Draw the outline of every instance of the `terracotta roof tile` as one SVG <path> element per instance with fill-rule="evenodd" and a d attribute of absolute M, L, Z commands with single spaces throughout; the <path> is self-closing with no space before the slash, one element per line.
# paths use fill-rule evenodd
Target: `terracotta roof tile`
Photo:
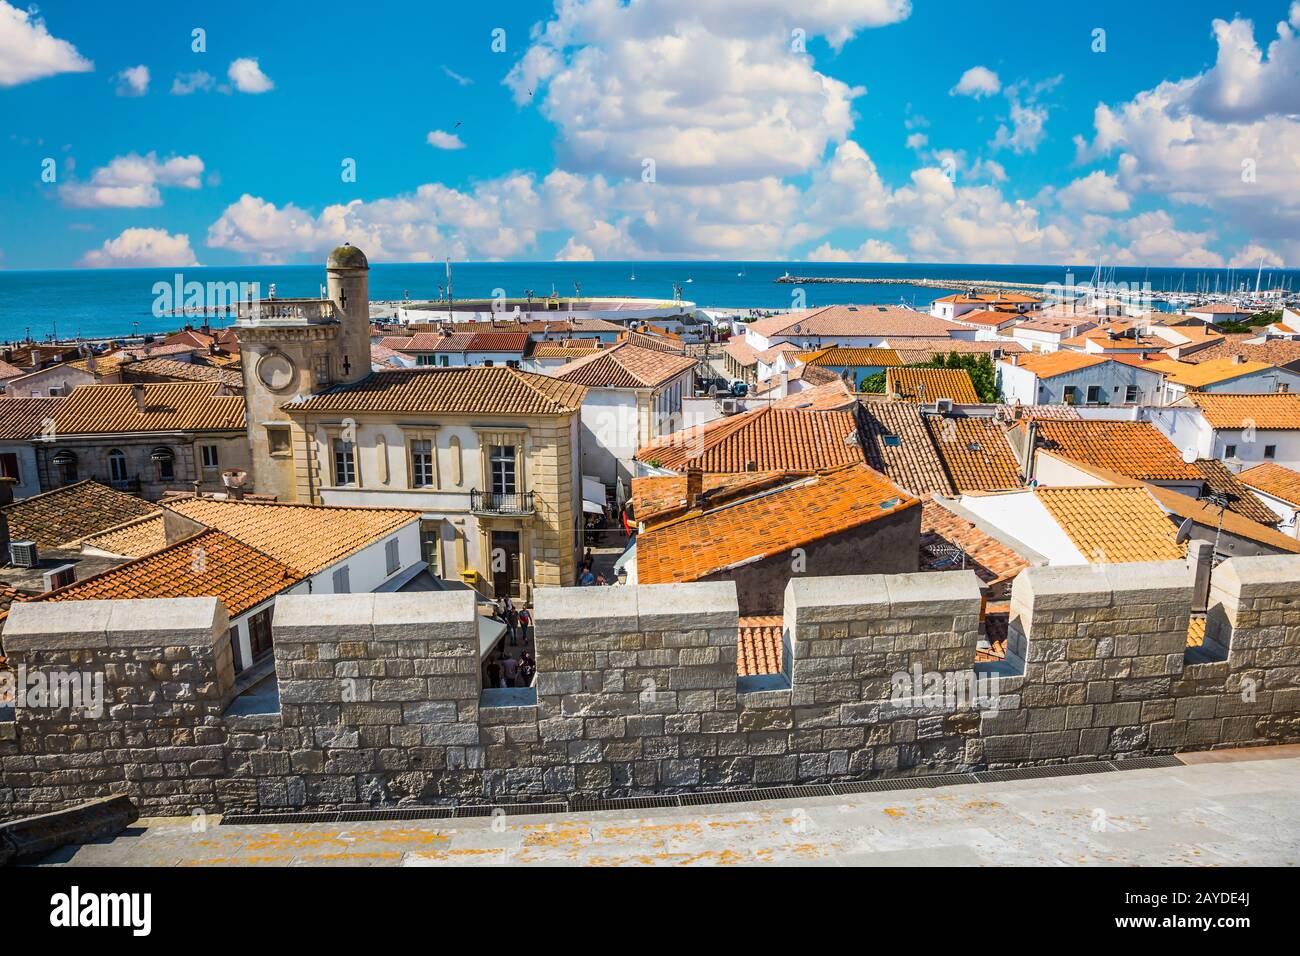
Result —
<path fill-rule="evenodd" d="M 116 600 L 210 596 L 220 599 L 232 617 L 241 614 L 300 581 L 303 575 L 223 532 L 208 530 L 173 546 L 33 599 L 52 601 Z"/>
<path fill-rule="evenodd" d="M 167 508 L 208 526 L 222 531 L 259 550 L 305 575 L 313 574 L 420 517 L 421 511 L 398 509 L 336 507 L 279 503 L 259 503 L 209 498 L 179 498 L 168 501 Z"/>
<path fill-rule="evenodd" d="M 1023 345 L 1010 341 L 973 341 L 957 339 L 904 338 L 891 343 L 906 364 L 920 364 L 932 361 L 937 356 L 946 356 L 954 352 L 958 354 L 990 354 L 996 350 L 1004 355 L 1024 353 L 1028 351 Z"/>
<path fill-rule="evenodd" d="M 959 327 L 925 313 L 897 306 L 879 305 L 833 305 L 815 309 L 772 316 L 750 323 L 749 328 L 763 337 L 782 336 L 834 336 L 839 335 L 943 338 Z"/>
<path fill-rule="evenodd" d="M 643 388 L 659 386 L 675 379 L 696 365 L 695 358 L 641 347 L 630 342 L 623 342 L 592 355 L 572 361 L 554 370 L 552 374 L 557 380 L 587 387 L 614 388 Z"/>
<path fill-rule="evenodd" d="M 1277 523 L 1277 515 L 1257 498 L 1242 480 L 1242 476 L 1232 473 L 1223 462 L 1217 459 L 1198 459 L 1194 464 L 1204 477 L 1209 490 L 1234 497 L 1228 506 L 1230 510 L 1248 519 L 1270 526 Z"/>
<path fill-rule="evenodd" d="M 636 521 L 653 524 L 687 511 L 686 492 L 686 477 L 682 475 L 667 476 L 651 476 L 632 478 L 631 485 Z M 743 472 L 736 474 L 707 474 L 702 476 L 702 492 L 705 506 L 715 506 L 724 502 L 784 483 L 788 483 L 790 476 L 784 472 Z"/>
<path fill-rule="evenodd" d="M 1149 363 L 1146 367 L 1162 373 L 1168 381 L 1189 388 L 1201 388 L 1273 368 L 1269 363 L 1258 361 L 1245 361 L 1238 363 L 1232 358 L 1219 358 L 1194 364 L 1168 359 Z"/>
<path fill-rule="evenodd" d="M 559 381 L 551 377 L 503 366 L 381 370 L 356 384 L 335 386 L 308 399 L 284 406 L 291 411 L 470 413 L 538 415 L 565 414 L 579 409 L 586 391 L 583 387 Z"/>
<path fill-rule="evenodd" d="M 991 418 L 958 416 L 923 415 L 939 455 L 957 492 L 1009 490 L 1022 487 L 1024 483 L 1016 455 L 1006 439 L 1004 426 Z"/>
<path fill-rule="evenodd" d="M 1097 420 L 1072 422 L 1048 420 L 1037 420 L 1039 447 L 1056 452 L 1064 457 L 1106 468 L 1135 479 L 1200 481 L 1202 477 L 1197 467 L 1184 461 L 1182 455 L 1164 435 L 1148 422 L 1108 421 Z"/>
<path fill-rule="evenodd" d="M 1174 543 L 1176 529 L 1152 496 L 1142 487 L 1123 486 L 1119 487 L 1100 486 L 1076 488 L 1057 487 L 1036 489 L 1034 494 L 1065 533 L 1090 563 L 1120 563 L 1179 559 L 1185 555 L 1185 546 Z"/>
<path fill-rule="evenodd" d="M 1194 392 L 1188 394 L 1187 399 L 1200 408 L 1205 419 L 1213 428 L 1232 430 L 1245 428 L 1252 424 L 1255 429 L 1280 430 L 1300 429 L 1300 394 L 1292 393 L 1257 394 L 1234 394 Z"/>
<path fill-rule="evenodd" d="M 737 662 L 737 676 L 762 676 L 781 673 L 783 660 L 783 618 L 778 615 L 741 616 L 738 621 Z"/>
<path fill-rule="evenodd" d="M 862 460 L 862 452 L 856 444 L 856 418 L 852 411 L 816 411 L 763 407 L 658 438 L 637 451 L 636 459 L 645 462 L 658 462 L 661 467 L 679 471 L 692 463 L 706 472 L 782 471 L 805 474 L 830 469 Z"/>
<path fill-rule="evenodd" d="M 1222 526 L 1224 532 L 1261 543 L 1280 551 L 1300 554 L 1300 541 L 1275 529 L 1227 510 L 1222 515 Z M 1219 508 L 1208 501 L 1201 501 L 1171 490 L 1148 484 L 1146 488 L 1165 510 L 1182 518 L 1192 518 L 1194 523 L 1211 530 L 1217 527 L 1219 519 Z"/>
<path fill-rule="evenodd" d="M 159 513 L 143 516 L 96 534 L 88 536 L 81 541 L 82 546 L 129 558 L 138 558 L 166 547 L 166 540 L 163 515 Z"/>
<path fill-rule="evenodd" d="M 693 581 L 728 570 L 738 564 L 777 555 L 919 505 L 917 501 L 865 464 L 857 464 L 807 478 L 696 514 L 691 514 L 638 534 L 636 546 L 637 580 L 643 584 Z"/>
<path fill-rule="evenodd" d="M 885 369 L 887 394 L 893 399 L 923 403 L 931 403 L 939 399 L 946 398 L 960 404 L 978 404 L 980 400 L 969 374 L 965 369 L 946 369 L 919 367 L 899 367 Z"/>
<path fill-rule="evenodd" d="M 1061 350 L 1053 352 L 1026 355 L 1017 359 L 1014 365 L 1019 368 L 1027 370 L 1040 379 L 1047 379 L 1099 365 L 1111 360 L 1108 356 Z"/>
<path fill-rule="evenodd" d="M 76 387 L 59 408 L 55 416 L 55 434 L 62 435 L 171 431 L 243 430 L 245 426 L 245 403 L 242 395 L 219 395 L 220 383 L 201 382 L 134 385 L 88 385 Z M 136 405 L 135 388 L 143 388 L 143 411 Z"/>
<path fill-rule="evenodd" d="M 243 378 L 241 373 L 194 362 L 186 362 L 168 359 L 146 359 L 121 366 L 121 371 L 124 379 L 144 381 L 219 382 L 237 391 L 242 390 Z"/>
<path fill-rule="evenodd" d="M 746 367 L 758 365 L 758 353 L 746 340 L 744 336 L 732 336 L 723 347 L 723 351 L 741 366 Z"/>
<path fill-rule="evenodd" d="M 47 420 L 53 420 L 58 408 L 68 399 L 60 397 L 53 398 L 0 398 L 0 439 L 9 440 L 21 440 L 30 438 L 41 433 Z"/>
<path fill-rule="evenodd" d="M 773 402 L 774 408 L 796 408 L 806 410 L 840 410 L 852 408 L 857 400 L 854 394 L 844 382 L 837 377 L 833 381 L 800 390 Z"/>
<path fill-rule="evenodd" d="M 1300 509 L 1300 473 L 1272 462 L 1267 462 L 1243 471 L 1237 476 L 1241 483 L 1294 506 Z"/>
<path fill-rule="evenodd" d="M 934 493 L 950 495 L 956 490 L 918 406 L 910 403 L 871 402 L 863 405 L 860 414 L 865 426 L 866 439 L 865 456 L 868 464 L 914 495 L 923 496 Z"/>
<path fill-rule="evenodd" d="M 1246 344 L 1244 340 L 1247 336 L 1232 337 L 1227 335 L 1224 340 L 1208 347 L 1180 356 L 1180 360 L 1193 363 L 1215 360 L 1240 355 L 1249 361 L 1262 361 L 1275 366 L 1300 365 L 1300 341 L 1286 340 L 1272 340 L 1257 344 Z"/>
<path fill-rule="evenodd" d="M 85 480 L 21 500 L 5 507 L 3 511 L 9 525 L 10 539 L 14 541 L 33 541 L 42 549 L 68 546 L 88 536 L 117 526 L 133 518 L 161 514 L 159 506 L 137 497 L 119 492 L 91 480 Z"/>
<path fill-rule="evenodd" d="M 960 548 L 965 556 L 965 568 L 972 570 L 997 597 L 1005 597 L 1010 583 L 1020 571 L 1029 566 L 1029 561 L 1009 546 L 979 529 L 975 524 L 931 499 L 923 502 L 921 533 L 921 569 L 928 571 L 960 570 L 963 566 L 962 561 L 944 553 L 944 546 Z"/>
<path fill-rule="evenodd" d="M 806 364 L 816 366 L 855 367 L 883 367 L 902 366 L 904 362 L 897 350 L 890 348 L 859 348 L 834 346 L 810 352 L 799 353 L 798 359 Z"/>
<path fill-rule="evenodd" d="M 685 354 L 685 343 L 679 337 L 666 333 L 631 330 L 623 333 L 619 338 L 639 347 L 675 354 Z"/>

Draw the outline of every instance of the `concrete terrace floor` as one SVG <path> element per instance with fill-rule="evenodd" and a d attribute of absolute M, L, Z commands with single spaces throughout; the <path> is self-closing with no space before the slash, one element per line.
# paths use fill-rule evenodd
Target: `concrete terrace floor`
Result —
<path fill-rule="evenodd" d="M 444 820 L 317 824 L 210 826 L 198 833 L 193 819 L 147 819 L 112 840 L 62 850 L 45 864 L 81 866 L 344 865 L 765 865 L 1174 865 L 1300 865 L 1300 747 L 1185 755 L 1187 766 L 929 789 L 702 807 Z"/>

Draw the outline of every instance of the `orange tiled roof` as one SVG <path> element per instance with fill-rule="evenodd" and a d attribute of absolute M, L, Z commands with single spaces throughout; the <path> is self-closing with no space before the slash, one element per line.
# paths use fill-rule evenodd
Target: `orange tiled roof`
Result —
<path fill-rule="evenodd" d="M 1235 430 L 1252 426 L 1257 429 L 1278 430 L 1300 429 L 1300 393 L 1236 394 L 1192 392 L 1186 397 L 1200 409 L 1205 419 L 1215 429 Z"/>
<path fill-rule="evenodd" d="M 1249 487 L 1219 459 L 1198 459 L 1193 463 L 1205 479 L 1210 490 L 1231 496 L 1235 499 L 1228 504 L 1228 509 L 1250 520 L 1271 526 L 1277 523 L 1277 515 L 1257 498 L 1251 491 Z"/>
<path fill-rule="evenodd" d="M 620 335 L 620 339 L 637 346 L 654 350 L 676 354 L 685 354 L 684 342 L 680 338 L 669 333 L 657 332 L 645 332 L 637 330 L 630 330 Z"/>
<path fill-rule="evenodd" d="M 172 431 L 200 431 L 243 430 L 245 426 L 245 403 L 242 395 L 219 395 L 220 383 L 203 382 L 132 385 L 86 385 L 75 388 L 55 415 L 55 434 L 62 435 Z M 142 410 L 137 406 L 134 389 L 143 389 Z"/>
<path fill-rule="evenodd" d="M 1020 571 L 1029 566 L 1029 562 L 1009 546 L 981 530 L 972 522 L 958 515 L 931 499 L 923 502 L 921 533 L 921 570 L 953 570 L 962 568 L 960 560 L 954 563 L 951 558 L 934 551 L 935 546 L 946 545 L 960 548 L 966 557 L 965 567 L 975 572 L 982 582 L 994 591 L 995 595 L 1002 596 L 1010 583 Z"/>
<path fill-rule="evenodd" d="M 0 439 L 11 440 L 22 440 L 31 438 L 41 433 L 47 419 L 53 420 L 57 410 L 67 399 L 62 397 L 51 398 L 0 398 Z"/>
<path fill-rule="evenodd" d="M 1300 541 L 1275 529 L 1227 510 L 1222 514 L 1222 527 L 1224 532 L 1265 544 L 1277 550 L 1292 553 L 1300 553 Z M 1219 519 L 1219 509 L 1208 501 L 1201 501 L 1171 490 L 1148 484 L 1146 490 L 1168 511 L 1182 518 L 1191 518 L 1197 524 L 1207 529 L 1216 529 Z"/>
<path fill-rule="evenodd" d="M 894 399 L 928 404 L 944 397 L 960 404 L 978 404 L 980 400 L 969 374 L 965 369 L 946 369 L 919 367 L 898 367 L 885 369 L 887 395 Z"/>
<path fill-rule="evenodd" d="M 96 534 L 88 536 L 81 541 L 82 548 L 90 548 L 125 557 L 138 558 L 166 547 L 166 539 L 163 514 L 159 513 L 143 516 Z"/>
<path fill-rule="evenodd" d="M 91 480 L 86 480 L 23 499 L 5 507 L 3 511 L 9 525 L 10 539 L 14 541 L 33 541 L 41 548 L 49 549 L 70 545 L 88 536 L 117 526 L 133 518 L 161 514 L 159 506 L 137 497 L 119 492 Z"/>
<path fill-rule="evenodd" d="M 1005 437 L 1004 426 L 990 418 L 953 416 L 925 415 L 924 419 L 940 457 L 957 492 L 1009 490 L 1022 487 L 1024 483 L 1016 456 Z"/>
<path fill-rule="evenodd" d="M 549 377 L 504 366 L 381 370 L 356 384 L 336 386 L 300 402 L 287 404 L 287 411 L 390 412 L 548 415 L 571 413 L 579 408 L 586 393 L 585 388 Z"/>
<path fill-rule="evenodd" d="M 1037 420 L 1039 446 L 1067 458 L 1103 467 L 1132 478 L 1148 480 L 1185 480 L 1193 482 L 1201 480 L 1201 473 L 1192 465 L 1184 461 L 1182 455 L 1163 434 L 1148 422 L 1112 421 L 1071 421 Z"/>
<path fill-rule="evenodd" d="M 1018 358 L 1014 366 L 1027 370 L 1040 379 L 1046 379 L 1092 367 L 1113 360 L 1109 356 L 1062 350 L 1052 352 L 1026 355 Z"/>
<path fill-rule="evenodd" d="M 234 538 L 219 531 L 208 530 L 167 548 L 38 597 L 32 600 L 65 601 L 114 600 L 211 596 L 220 599 L 232 617 L 243 613 L 303 579 L 302 574 Z"/>
<path fill-rule="evenodd" d="M 659 522 L 688 510 L 686 499 L 686 477 L 682 475 L 650 476 L 633 478 L 631 483 L 633 512 L 637 521 L 649 524 Z M 790 477 L 786 472 L 744 472 L 736 474 L 703 474 L 702 491 L 705 506 L 715 506 L 738 496 L 747 495 L 789 481 Z"/>
<path fill-rule="evenodd" d="M 415 510 L 320 506 L 204 498 L 179 498 L 168 501 L 166 507 L 209 527 L 220 530 L 265 553 L 305 575 L 313 574 L 420 517 L 422 512 Z"/>
<path fill-rule="evenodd" d="M 1163 510 L 1145 488 L 1129 486 L 1036 488 L 1034 494 L 1065 533 L 1090 563 L 1118 563 L 1180 559 L 1185 555 L 1185 546 L 1174 543 L 1176 529 Z"/>
<path fill-rule="evenodd" d="M 123 377 L 128 380 L 154 381 L 219 382 L 237 391 L 242 389 L 243 380 L 242 373 L 195 362 L 186 362 L 162 358 L 154 359 L 150 358 L 120 366 Z"/>
<path fill-rule="evenodd" d="M 773 402 L 773 407 L 780 409 L 787 408 L 822 411 L 827 410 L 840 410 L 851 408 L 857 400 L 854 394 L 843 381 L 836 377 L 831 381 L 795 392 Z"/>
<path fill-rule="evenodd" d="M 933 493 L 949 495 L 956 492 L 951 477 L 935 446 L 933 438 L 920 412 L 920 406 L 912 403 L 874 402 L 862 405 L 860 413 L 865 425 L 866 439 L 865 457 L 868 464 L 914 495 L 923 496 Z"/>
<path fill-rule="evenodd" d="M 890 348 L 861 348 L 833 346 L 818 350 L 800 353 L 797 358 L 807 365 L 845 367 L 883 367 L 902 366 L 904 362 L 897 350 Z"/>
<path fill-rule="evenodd" d="M 783 655 L 783 618 L 779 615 L 758 615 L 738 618 L 737 669 L 738 676 L 761 676 L 780 673 L 782 669 Z"/>
<path fill-rule="evenodd" d="M 696 365 L 696 360 L 692 357 L 642 347 L 625 341 L 592 355 L 574 360 L 552 371 L 553 377 L 560 381 L 588 387 L 613 388 L 648 388 L 660 386 L 675 379 Z"/>
<path fill-rule="evenodd" d="M 758 353 L 746 340 L 746 336 L 732 336 L 723 347 L 723 351 L 735 361 L 743 367 L 753 366 L 758 364 Z"/>
<path fill-rule="evenodd" d="M 532 350 L 531 357 L 535 359 L 554 358 L 573 359 L 587 357 L 603 350 L 599 347 L 573 347 L 557 345 L 536 344 Z"/>
<path fill-rule="evenodd" d="M 904 338 L 890 345 L 897 345 L 896 350 L 904 363 L 914 365 L 929 362 L 938 357 L 945 357 L 951 353 L 964 354 L 990 354 L 996 350 L 1005 355 L 1025 353 L 1029 350 L 1019 343 L 1008 341 L 973 341 L 958 339 Z"/>
<path fill-rule="evenodd" d="M 658 462 L 661 467 L 679 471 L 692 464 L 707 472 L 782 471 L 806 474 L 830 469 L 862 460 L 862 453 L 856 443 L 856 421 L 852 411 L 814 411 L 764 407 L 660 437 L 638 450 L 635 459 L 646 462 Z"/>
<path fill-rule="evenodd" d="M 1288 340 L 1271 340 L 1257 344 L 1246 344 L 1244 340 L 1251 336 L 1243 334 L 1238 336 L 1221 336 L 1222 341 L 1208 347 L 1180 356 L 1181 361 L 1196 363 L 1240 355 L 1247 360 L 1262 361 L 1275 366 L 1287 366 L 1300 365 L 1300 341 Z"/>
<path fill-rule="evenodd" d="M 1232 358 L 1219 358 L 1194 364 L 1168 359 L 1149 363 L 1147 367 L 1162 373 L 1168 381 L 1189 388 L 1200 388 L 1273 368 L 1269 363 L 1254 361 L 1237 362 Z"/>
<path fill-rule="evenodd" d="M 728 570 L 742 562 L 759 560 L 856 528 L 920 504 L 880 474 L 862 463 L 810 477 L 700 513 L 688 515 L 638 534 L 636 548 L 637 580 L 644 584 L 692 581 Z"/>
<path fill-rule="evenodd" d="M 1014 311 L 985 310 L 974 310 L 954 317 L 953 321 L 961 323 L 972 323 L 985 326 L 998 327 L 1018 320 L 1021 314 Z"/>
<path fill-rule="evenodd" d="M 1243 484 L 1300 508 L 1300 472 L 1270 462 L 1266 462 L 1240 472 L 1238 477 Z"/>

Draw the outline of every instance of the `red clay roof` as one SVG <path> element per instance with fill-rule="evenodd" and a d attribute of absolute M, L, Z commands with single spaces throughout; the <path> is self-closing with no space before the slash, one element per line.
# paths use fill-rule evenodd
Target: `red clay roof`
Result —
<path fill-rule="evenodd" d="M 857 464 L 807 478 L 697 514 L 690 514 L 638 534 L 636 546 L 637 581 L 644 584 L 693 581 L 796 548 L 855 528 L 921 504 L 866 464 Z"/>
<path fill-rule="evenodd" d="M 586 391 L 583 387 L 538 374 L 503 366 L 380 370 L 356 384 L 336 386 L 300 402 L 285 405 L 287 411 L 396 412 L 458 413 L 545 415 L 569 413 L 579 409 Z"/>
<path fill-rule="evenodd" d="M 707 472 L 782 471 L 804 474 L 827 470 L 863 460 L 863 453 L 856 443 L 856 420 L 852 411 L 814 411 L 764 407 L 661 437 L 638 450 L 636 459 L 645 462 L 658 462 L 661 467 L 679 471 L 692 464 Z"/>
<path fill-rule="evenodd" d="M 588 387 L 613 388 L 652 388 L 671 381 L 694 367 L 697 361 L 692 357 L 646 348 L 625 341 L 587 357 L 576 359 L 554 370 L 553 377 L 561 381 Z"/>
<path fill-rule="evenodd" d="M 1181 454 L 1166 437 L 1149 422 L 1107 421 L 1070 421 L 1037 420 L 1039 447 L 1065 457 L 1104 468 L 1135 479 L 1152 480 L 1181 480 L 1191 482 L 1203 480 L 1201 473 L 1195 466 L 1184 461 Z"/>

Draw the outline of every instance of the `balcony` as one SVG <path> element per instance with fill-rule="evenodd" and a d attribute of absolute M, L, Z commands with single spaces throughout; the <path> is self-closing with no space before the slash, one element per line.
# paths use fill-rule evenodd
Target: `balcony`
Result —
<path fill-rule="evenodd" d="M 302 299 L 258 299 L 238 303 L 237 314 L 239 319 L 247 324 L 294 322 L 299 322 L 308 324 L 331 321 L 336 317 L 335 303 L 331 300 L 304 298 Z"/>
<path fill-rule="evenodd" d="M 476 489 L 471 491 L 471 510 L 474 514 L 531 516 L 535 513 L 533 497 L 534 492 L 508 493 L 482 492 Z"/>

